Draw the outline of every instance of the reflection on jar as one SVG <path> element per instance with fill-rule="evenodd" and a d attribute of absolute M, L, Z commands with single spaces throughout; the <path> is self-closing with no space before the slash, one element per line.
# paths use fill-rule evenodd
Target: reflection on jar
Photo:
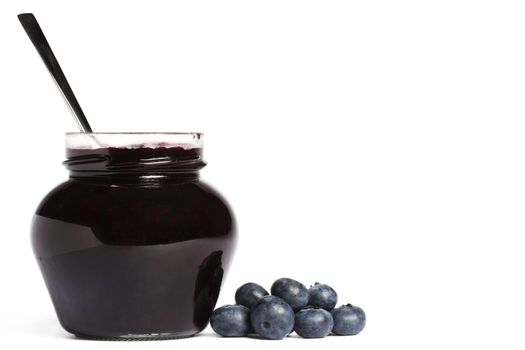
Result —
<path fill-rule="evenodd" d="M 204 329 L 208 322 L 209 318 L 215 307 L 219 294 L 224 273 L 222 265 L 222 259 L 223 251 L 218 249 L 206 257 L 200 265 L 195 284 L 194 303 L 194 322 L 198 329 Z"/>

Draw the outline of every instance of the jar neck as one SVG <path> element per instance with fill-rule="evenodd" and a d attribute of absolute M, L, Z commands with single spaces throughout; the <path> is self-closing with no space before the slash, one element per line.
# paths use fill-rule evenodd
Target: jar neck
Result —
<path fill-rule="evenodd" d="M 67 160 L 63 164 L 70 172 L 70 178 L 77 179 L 110 182 L 135 182 L 144 183 L 164 181 L 189 181 L 198 179 L 200 169 L 206 165 L 202 158 L 202 148 L 164 147 L 148 148 L 150 147 L 126 148 L 106 147 L 108 148 L 84 149 L 66 149 Z"/>
<path fill-rule="evenodd" d="M 160 187 L 166 184 L 173 185 L 179 185 L 199 181 L 200 177 L 198 173 L 178 174 L 136 175 L 138 174 L 117 174 L 109 175 L 80 173 L 79 174 L 72 172 L 69 178 L 72 181 L 83 183 L 115 187 Z"/>

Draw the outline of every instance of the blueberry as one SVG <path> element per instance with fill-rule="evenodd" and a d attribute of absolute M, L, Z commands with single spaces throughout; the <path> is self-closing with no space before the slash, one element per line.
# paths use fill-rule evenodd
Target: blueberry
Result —
<path fill-rule="evenodd" d="M 271 294 L 279 297 L 286 301 L 290 305 L 294 311 L 298 311 L 306 306 L 308 302 L 308 291 L 306 287 L 301 283 L 295 280 L 288 278 L 281 278 L 276 280 L 271 287 Z"/>
<path fill-rule="evenodd" d="M 237 304 L 243 305 L 251 309 L 257 302 L 265 296 L 269 294 L 263 287 L 258 284 L 254 283 L 246 283 L 238 288 L 235 294 L 235 300 Z"/>
<path fill-rule="evenodd" d="M 365 326 L 366 321 L 366 317 L 364 311 L 359 307 L 348 304 L 332 310 L 331 313 L 333 317 L 334 325 L 333 329 L 333 333 L 339 335 L 355 335 L 362 331 Z"/>
<path fill-rule="evenodd" d="M 258 302 L 254 306 L 251 311 L 251 323 L 255 332 L 259 334 L 263 338 L 276 340 L 281 339 L 288 335 L 294 329 L 294 320 L 295 316 L 293 310 L 285 301 L 278 297 L 274 296 L 265 296 Z"/>
<path fill-rule="evenodd" d="M 332 331 L 334 323 L 331 313 L 321 308 L 305 308 L 296 313 L 295 318 L 295 324 L 294 329 L 297 334 L 305 338 L 319 338 L 327 336 Z"/>
<path fill-rule="evenodd" d="M 329 286 L 325 284 L 315 283 L 315 285 L 311 286 L 308 291 L 309 293 L 309 298 L 308 305 L 313 307 L 322 308 L 328 311 L 330 311 L 334 308 L 337 303 L 337 294 L 334 289 Z"/>
<path fill-rule="evenodd" d="M 210 319 L 210 324 L 213 330 L 220 335 L 227 337 L 236 337 L 245 336 L 251 332 L 250 313 L 249 309 L 242 305 L 226 305 L 214 310 Z"/>

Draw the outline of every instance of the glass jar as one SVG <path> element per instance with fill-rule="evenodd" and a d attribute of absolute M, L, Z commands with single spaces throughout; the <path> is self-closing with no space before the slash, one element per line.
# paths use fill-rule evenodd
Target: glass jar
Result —
<path fill-rule="evenodd" d="M 31 234 L 33 249 L 60 322 L 64 329 L 78 337 L 112 339 L 156 339 L 188 337 L 202 331 L 206 326 L 216 303 L 224 276 L 230 264 L 236 241 L 236 226 L 233 214 L 225 199 L 215 190 L 199 179 L 199 171 L 205 164 L 202 158 L 202 135 L 198 133 L 67 133 L 66 138 L 66 160 L 64 164 L 70 172 L 69 180 L 57 186 L 41 202 L 33 218 Z"/>

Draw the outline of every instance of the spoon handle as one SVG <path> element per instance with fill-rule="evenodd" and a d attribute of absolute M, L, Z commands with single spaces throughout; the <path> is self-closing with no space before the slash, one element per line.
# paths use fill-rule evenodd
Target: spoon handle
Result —
<path fill-rule="evenodd" d="M 43 61 L 62 93 L 67 103 L 72 111 L 79 126 L 82 131 L 88 133 L 92 133 L 92 130 L 74 94 L 61 68 L 34 15 L 30 13 L 18 14 L 19 20 Z"/>

